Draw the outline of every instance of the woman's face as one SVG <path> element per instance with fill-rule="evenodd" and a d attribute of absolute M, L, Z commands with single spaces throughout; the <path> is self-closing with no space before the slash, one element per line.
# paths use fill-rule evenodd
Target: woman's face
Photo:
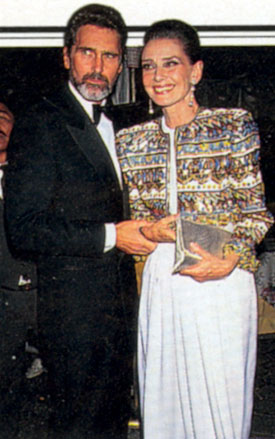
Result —
<path fill-rule="evenodd" d="M 162 38 L 149 41 L 144 47 L 142 55 L 142 61 L 143 83 L 146 91 L 151 99 L 158 105 L 162 107 L 168 107 L 177 106 L 185 103 L 188 105 L 191 86 L 191 80 L 196 84 L 201 80 L 203 64 L 201 60 L 192 65 L 188 57 L 184 52 L 182 43 L 177 39 Z"/>

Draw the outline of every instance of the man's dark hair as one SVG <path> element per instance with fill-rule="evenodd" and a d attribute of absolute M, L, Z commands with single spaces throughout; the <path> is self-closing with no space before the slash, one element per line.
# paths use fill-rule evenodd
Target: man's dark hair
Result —
<path fill-rule="evenodd" d="M 72 47 L 75 42 L 77 32 L 81 26 L 90 25 L 95 25 L 100 27 L 105 28 L 111 29 L 117 31 L 120 37 L 121 47 L 123 52 L 125 48 L 127 37 L 127 30 L 126 25 L 122 17 L 119 12 L 115 9 L 111 7 L 103 5 L 97 4 L 89 4 L 77 10 L 71 17 L 68 22 L 64 37 L 64 43 L 70 53 Z"/>
<path fill-rule="evenodd" d="M 190 25 L 184 22 L 179 20 L 164 20 L 153 23 L 147 30 L 144 37 L 144 44 L 147 44 L 150 40 L 161 39 L 163 38 L 168 39 L 178 39 L 182 43 L 184 52 L 188 57 L 192 65 L 201 59 L 201 54 L 200 43 L 198 35 L 196 30 Z"/>

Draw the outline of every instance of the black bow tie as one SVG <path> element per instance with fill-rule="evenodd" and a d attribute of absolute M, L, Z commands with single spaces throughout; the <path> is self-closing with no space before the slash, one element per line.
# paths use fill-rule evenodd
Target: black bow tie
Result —
<path fill-rule="evenodd" d="M 94 104 L 93 107 L 93 120 L 96 126 L 97 125 L 98 125 L 103 107 L 100 107 L 102 106 L 98 104 Z"/>

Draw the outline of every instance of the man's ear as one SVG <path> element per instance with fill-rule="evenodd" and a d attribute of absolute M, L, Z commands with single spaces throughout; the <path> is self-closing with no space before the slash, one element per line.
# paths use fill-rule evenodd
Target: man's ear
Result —
<path fill-rule="evenodd" d="M 118 69 L 118 74 L 120 74 L 122 72 L 123 68 L 123 61 L 122 58 Z"/>
<path fill-rule="evenodd" d="M 67 47 L 65 46 L 63 49 L 63 62 L 65 69 L 69 70 L 70 68 L 70 57 L 69 52 Z"/>

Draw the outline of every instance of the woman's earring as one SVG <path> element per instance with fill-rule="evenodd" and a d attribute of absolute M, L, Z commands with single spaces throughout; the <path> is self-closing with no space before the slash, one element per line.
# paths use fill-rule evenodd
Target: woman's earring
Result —
<path fill-rule="evenodd" d="M 192 80 L 191 81 L 190 97 L 188 105 L 189 107 L 193 107 L 194 103 L 195 95 L 194 95 L 196 88 L 196 83 L 194 79 Z"/>
<path fill-rule="evenodd" d="M 153 103 L 151 99 L 149 99 L 149 103 L 148 112 L 149 114 L 153 114 L 154 112 Z"/>

